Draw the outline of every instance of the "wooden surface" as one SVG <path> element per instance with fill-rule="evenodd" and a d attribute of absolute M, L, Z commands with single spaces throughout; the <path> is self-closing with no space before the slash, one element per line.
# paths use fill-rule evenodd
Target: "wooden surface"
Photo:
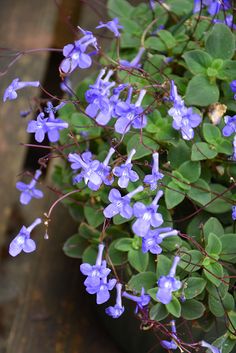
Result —
<path fill-rule="evenodd" d="M 26 150 L 19 146 L 19 142 L 27 142 L 29 138 L 25 131 L 28 121 L 19 117 L 19 111 L 27 109 L 28 98 L 32 95 L 37 95 L 38 91 L 33 89 L 19 91 L 19 99 L 5 104 L 0 103 L 0 161 L 1 165 L 0 216 L 0 353 L 119 353 L 119 351 L 106 334 L 87 304 L 82 276 L 79 272 L 79 262 L 65 257 L 61 249 L 64 241 L 73 233 L 75 226 L 69 217 L 66 210 L 60 206 L 55 211 L 50 229 L 50 240 L 43 240 L 44 228 L 40 227 L 32 234 L 38 245 L 37 253 L 29 254 L 23 254 L 13 259 L 8 254 L 7 249 L 10 241 L 18 232 L 22 224 L 29 225 L 36 217 L 40 217 L 47 210 L 54 197 L 46 194 L 44 200 L 33 200 L 29 206 L 24 207 L 19 205 L 19 194 L 15 188 L 16 176 L 22 169 L 25 162 Z M 43 47 L 56 46 L 60 47 L 73 40 L 71 30 L 65 24 L 65 14 L 69 14 L 75 26 L 79 17 L 81 27 L 89 28 L 99 18 L 93 17 L 89 8 L 81 9 L 81 1 L 73 0 L 58 1 L 62 6 L 65 12 L 61 13 L 55 5 L 55 0 L 2 0 L 0 15 L 0 47 L 18 49 L 22 50 Z M 0 77 L 0 97 L 13 78 L 19 77 L 23 80 L 39 80 L 48 88 L 52 73 L 58 70 L 54 63 L 59 60 L 46 52 L 35 55 L 25 56 L 8 71 L 6 75 Z M 2 50 L 0 60 L 0 68 L 2 72 L 11 58 L 5 55 L 10 53 Z"/>

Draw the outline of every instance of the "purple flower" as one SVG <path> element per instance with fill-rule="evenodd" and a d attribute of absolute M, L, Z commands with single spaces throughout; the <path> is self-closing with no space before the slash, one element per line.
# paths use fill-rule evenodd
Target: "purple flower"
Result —
<path fill-rule="evenodd" d="M 101 163 L 100 164 L 97 170 L 98 175 L 101 177 L 102 181 L 105 185 L 110 185 L 114 182 L 114 178 L 111 174 L 111 168 L 108 164 L 110 160 L 110 159 L 115 152 L 115 150 L 114 148 L 110 148 L 108 153 L 104 161 Z"/>
<path fill-rule="evenodd" d="M 162 179 L 164 176 L 163 174 L 159 172 L 159 155 L 157 152 L 153 154 L 153 161 L 152 174 L 146 175 L 144 179 L 144 183 L 149 184 L 152 191 L 156 189 L 157 188 L 158 180 Z"/>
<path fill-rule="evenodd" d="M 226 116 L 224 118 L 225 124 L 226 124 L 222 131 L 223 135 L 223 136 L 227 137 L 233 134 L 234 133 L 236 133 L 236 115 L 232 116 L 234 117 Z"/>
<path fill-rule="evenodd" d="M 136 129 L 140 129 L 146 126 L 147 122 L 147 118 L 144 114 L 144 110 L 141 106 L 142 101 L 146 93 L 146 90 L 141 90 L 138 98 L 135 104 L 131 103 L 132 94 L 133 88 L 132 90 L 132 86 L 129 90 L 128 96 L 125 102 L 121 102 L 121 101 L 117 103 L 115 109 L 115 113 L 118 118 L 115 124 L 115 131 L 120 134 L 124 134 L 128 132 L 130 130 L 131 126 Z"/>
<path fill-rule="evenodd" d="M 222 353 L 222 350 L 212 345 L 211 345 L 205 341 L 201 341 L 200 344 L 201 346 L 207 348 L 213 353 Z"/>
<path fill-rule="evenodd" d="M 93 46 L 97 52 L 97 50 L 98 50 L 96 38 L 93 36 L 92 32 L 88 31 L 84 31 L 82 28 L 78 27 L 80 29 L 84 36 L 80 39 L 74 42 L 74 44 L 69 44 L 63 47 L 63 54 L 65 58 L 61 63 L 60 65 L 60 69 L 62 73 L 66 75 L 71 73 L 73 71 L 78 67 L 82 69 L 85 69 L 91 66 L 92 62 L 90 55 L 90 54 L 86 53 L 88 46 Z"/>
<path fill-rule="evenodd" d="M 191 140 L 194 136 L 194 132 L 193 128 L 197 127 L 200 123 L 201 123 L 202 119 L 197 113 L 194 113 L 192 108 L 187 108 L 184 103 L 184 102 L 180 96 L 178 95 L 176 85 L 175 87 L 174 81 L 171 81 L 170 101 L 174 102 L 173 103 L 173 107 L 172 108 L 168 110 L 168 114 L 173 117 L 173 121 L 172 125 L 175 130 L 180 130 L 182 135 L 182 138 L 186 140 Z"/>
<path fill-rule="evenodd" d="M 98 29 L 102 28 L 106 28 L 112 32 L 114 33 L 115 37 L 119 37 L 120 36 L 119 29 L 121 29 L 124 27 L 120 25 L 119 24 L 119 20 L 118 18 L 114 18 L 114 19 L 106 23 L 100 22 L 99 21 L 99 26 L 95 27 Z"/>
<path fill-rule="evenodd" d="M 113 306 L 108 307 L 105 311 L 107 315 L 108 315 L 115 319 L 120 317 L 123 314 L 124 310 L 124 306 L 122 306 L 122 300 L 121 295 L 122 285 L 121 283 L 117 283 L 116 286 L 117 293 L 116 300 L 116 304 Z"/>
<path fill-rule="evenodd" d="M 130 61 L 124 60 L 120 60 L 120 65 L 128 68 L 137 68 L 141 67 L 140 61 L 145 51 L 145 48 L 143 47 L 141 47 L 138 52 L 136 56 L 134 57 L 132 61 L 128 62 Z"/>
<path fill-rule="evenodd" d="M 84 263 L 80 265 L 80 270 L 83 274 L 87 276 L 87 278 L 84 283 L 86 286 L 91 287 L 96 287 L 96 289 L 99 284 L 100 286 L 100 279 L 108 276 L 111 271 L 111 270 L 106 267 L 106 263 L 105 259 L 103 262 L 102 258 L 104 249 L 104 244 L 99 244 L 98 249 L 98 253 L 95 265 L 91 265 L 87 263 Z"/>
<path fill-rule="evenodd" d="M 131 198 L 136 194 L 143 191 L 143 187 L 139 186 L 134 190 L 126 195 L 122 197 L 120 193 L 117 189 L 112 189 L 109 194 L 108 198 L 111 203 L 111 204 L 106 207 L 103 212 L 104 216 L 107 218 L 111 218 L 118 214 L 119 214 L 124 218 L 128 219 L 132 217 L 133 213 L 133 209 L 130 205 Z"/>
<path fill-rule="evenodd" d="M 94 84 L 89 86 L 91 88 L 86 91 L 85 96 L 86 100 L 89 104 L 85 111 L 88 116 L 95 119 L 100 125 L 106 125 L 110 120 L 113 107 L 110 103 L 109 96 L 110 98 L 110 89 L 115 86 L 115 82 L 109 82 L 110 77 L 113 75 L 113 71 L 109 70 L 105 77 L 102 79 L 106 71 L 103 68 L 98 76 Z"/>
<path fill-rule="evenodd" d="M 125 163 L 121 165 L 114 168 L 113 170 L 113 174 L 119 178 L 118 181 L 118 185 L 122 188 L 127 188 L 128 185 L 130 181 L 132 182 L 136 182 L 139 178 L 138 174 L 134 171 L 132 170 L 132 166 L 133 166 L 131 162 L 132 158 L 136 152 L 136 150 L 134 149 L 132 149 L 128 156 L 128 157 Z"/>
<path fill-rule="evenodd" d="M 143 253 L 145 253 L 149 251 L 153 254 L 159 254 L 162 252 L 162 248 L 159 246 L 166 237 L 178 235 L 178 231 L 173 229 L 169 227 L 165 228 L 161 228 L 148 231 L 147 235 L 142 238 L 142 249 Z"/>
<path fill-rule="evenodd" d="M 224 20 L 214 19 L 213 22 L 216 23 L 221 23 L 225 24 L 229 27 L 234 29 L 234 30 L 236 29 L 236 25 L 233 23 L 234 17 L 233 19 L 233 15 L 230 14 L 226 16 Z"/>
<path fill-rule="evenodd" d="M 230 1 L 228 0 L 202 0 L 202 5 L 207 7 L 207 10 L 210 15 L 215 16 L 221 9 L 226 10 L 230 8 L 231 6 Z M 201 9 L 201 0 L 194 0 L 194 8 L 193 12 L 195 13 L 200 11 Z"/>
<path fill-rule="evenodd" d="M 74 183 L 78 183 L 82 181 L 84 179 L 85 184 L 92 190 L 96 191 L 97 190 L 98 190 L 102 183 L 102 179 L 100 175 L 99 175 L 97 171 L 101 163 L 97 160 L 92 160 L 92 156 L 91 152 L 86 152 L 81 154 L 81 156 L 76 153 L 70 153 L 68 156 L 68 160 L 72 163 L 71 168 L 74 170 L 82 169 L 82 171 L 74 177 Z"/>
<path fill-rule="evenodd" d="M 176 342 L 178 339 L 176 333 L 175 321 L 173 319 L 171 322 L 171 334 L 172 340 L 170 341 L 163 340 L 160 342 L 162 346 L 163 347 L 168 350 L 174 350 L 178 348 L 178 344 L 177 346 Z"/>
<path fill-rule="evenodd" d="M 175 278 L 176 269 L 178 264 L 180 260 L 180 256 L 175 256 L 174 259 L 172 266 L 168 275 L 166 276 L 161 276 L 158 281 L 157 283 L 158 285 L 158 289 L 156 297 L 160 302 L 164 304 L 168 304 L 171 302 L 172 298 L 172 292 L 175 291 L 179 290 L 181 287 L 181 282 Z"/>
<path fill-rule="evenodd" d="M 28 122 L 27 132 L 31 133 L 35 133 L 35 137 L 36 141 L 40 143 L 44 140 L 45 136 L 46 133 L 48 136 L 49 141 L 53 143 L 59 141 L 60 137 L 59 131 L 68 128 L 68 123 L 60 119 L 55 117 L 55 113 L 65 105 L 64 101 L 57 106 L 53 107 L 52 103 L 48 102 L 44 114 L 43 112 L 39 113 L 36 120 L 32 120 Z M 48 116 L 46 118 L 45 114 L 45 112 Z"/>
<path fill-rule="evenodd" d="M 230 83 L 230 87 L 233 93 L 235 93 L 234 98 L 235 100 L 236 98 L 236 80 L 234 80 Z"/>
<path fill-rule="evenodd" d="M 160 190 L 150 205 L 147 206 L 140 202 L 136 202 L 133 207 L 133 212 L 135 217 L 137 217 L 137 220 L 133 223 L 132 228 L 133 232 L 137 235 L 142 237 L 146 236 L 151 226 L 155 227 L 159 227 L 163 222 L 163 219 L 161 214 L 156 212 L 159 206 L 157 204 L 159 200 L 163 195 L 163 191 Z"/>
<path fill-rule="evenodd" d="M 86 291 L 90 294 L 96 294 L 96 303 L 98 304 L 102 304 L 109 300 L 110 296 L 109 290 L 110 292 L 114 287 L 117 281 L 114 279 L 107 280 L 107 277 L 103 277 L 100 281 L 100 284 L 96 286 L 88 286 L 86 287 Z"/>
<path fill-rule="evenodd" d="M 68 94 L 70 96 L 74 95 L 73 94 L 71 81 L 70 81 L 68 76 L 66 76 L 60 84 L 60 89 L 64 92 Z"/>
<path fill-rule="evenodd" d="M 146 306 L 148 305 L 151 299 L 149 295 L 147 294 L 145 294 L 145 289 L 143 288 L 142 287 L 141 294 L 142 295 L 138 296 L 132 295 L 128 293 L 125 290 L 123 293 L 123 297 L 124 297 L 133 301 L 137 304 L 135 312 L 136 314 L 138 311 L 138 309 L 142 309 L 141 310 Z"/>
<path fill-rule="evenodd" d="M 18 255 L 21 251 L 28 253 L 32 252 L 36 250 L 36 246 L 35 241 L 30 238 L 30 235 L 32 231 L 36 226 L 42 222 L 43 221 L 39 218 L 38 218 L 28 227 L 23 226 L 18 234 L 11 242 L 9 246 L 9 254 L 14 257 Z"/>
<path fill-rule="evenodd" d="M 3 102 L 6 102 L 6 100 L 15 100 L 17 97 L 18 96 L 16 91 L 23 88 L 28 87 L 38 87 L 40 86 L 40 82 L 39 81 L 27 82 L 23 82 L 19 81 L 19 78 L 15 78 L 5 91 L 4 94 L 3 98 Z"/>
<path fill-rule="evenodd" d="M 40 170 L 37 170 L 32 181 L 28 184 L 21 182 L 17 182 L 16 184 L 16 188 L 21 191 L 20 199 L 20 203 L 24 205 L 28 205 L 32 198 L 34 198 L 39 199 L 43 197 L 43 192 L 40 190 L 35 188 L 35 186 L 39 178 L 42 173 Z"/>
<path fill-rule="evenodd" d="M 233 145 L 233 153 L 232 158 L 235 162 L 236 160 L 236 135 L 234 136 Z"/>

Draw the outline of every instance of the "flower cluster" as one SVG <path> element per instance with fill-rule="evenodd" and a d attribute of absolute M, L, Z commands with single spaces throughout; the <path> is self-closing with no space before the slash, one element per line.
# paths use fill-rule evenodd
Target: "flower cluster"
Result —
<path fill-rule="evenodd" d="M 187 140 L 191 140 L 194 136 L 194 132 L 193 128 L 197 127 L 200 123 L 201 123 L 202 119 L 199 114 L 195 113 L 194 114 L 193 108 L 187 108 L 182 98 L 178 95 L 177 88 L 173 80 L 171 81 L 170 100 L 173 104 L 172 108 L 168 110 L 168 114 L 173 117 L 173 123 L 172 125 L 174 129 L 179 130 L 181 131 L 182 137 L 183 139 Z"/>

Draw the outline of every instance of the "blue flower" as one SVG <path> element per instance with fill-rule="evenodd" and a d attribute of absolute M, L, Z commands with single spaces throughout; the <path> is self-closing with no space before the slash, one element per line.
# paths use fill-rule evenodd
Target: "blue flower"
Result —
<path fill-rule="evenodd" d="M 3 102 L 6 102 L 6 100 L 15 100 L 17 97 L 18 96 L 16 91 L 23 88 L 28 87 L 38 87 L 40 86 L 40 82 L 39 81 L 27 82 L 23 82 L 19 81 L 19 78 L 15 78 L 5 91 L 4 94 L 3 98 Z"/>
<path fill-rule="evenodd" d="M 236 80 L 234 80 L 230 83 L 230 87 L 233 93 L 235 93 L 234 98 L 235 100 L 236 98 Z"/>
<path fill-rule="evenodd" d="M 194 113 L 192 108 L 187 108 L 184 103 L 184 102 L 180 96 L 178 95 L 176 85 L 175 87 L 174 81 L 171 81 L 170 99 L 173 103 L 173 107 L 172 108 L 168 110 L 168 114 L 173 117 L 173 121 L 172 125 L 175 130 L 180 130 L 182 135 L 182 138 L 186 140 L 191 140 L 194 136 L 194 132 L 193 128 L 197 127 L 200 124 L 202 120 L 201 116 L 196 113 Z"/>
<path fill-rule="evenodd" d="M 143 47 L 141 47 L 138 52 L 136 56 L 134 57 L 132 61 L 129 62 L 129 61 L 121 59 L 119 63 L 121 64 L 119 65 L 129 68 L 140 68 L 141 66 L 140 61 L 145 51 L 145 48 Z"/>
<path fill-rule="evenodd" d="M 43 221 L 39 218 L 38 218 L 28 227 L 23 226 L 18 234 L 11 242 L 9 246 L 9 254 L 14 257 L 18 255 L 21 251 L 25 251 L 23 252 L 28 253 L 35 251 L 36 250 L 36 246 L 35 241 L 30 238 L 30 235 L 32 231 L 36 226 L 42 222 Z"/>
<path fill-rule="evenodd" d="M 222 350 L 210 344 L 205 341 L 201 341 L 200 344 L 201 346 L 207 348 L 213 353 L 222 353 Z"/>
<path fill-rule="evenodd" d="M 99 244 L 98 249 L 98 253 L 95 265 L 91 265 L 87 263 L 84 263 L 80 265 L 80 270 L 83 274 L 87 276 L 87 278 L 84 283 L 87 286 L 92 287 L 96 287 L 101 284 L 100 283 L 100 279 L 108 276 L 111 271 L 110 269 L 106 267 L 106 261 L 102 259 L 104 248 L 104 244 Z"/>
<path fill-rule="evenodd" d="M 35 186 L 41 174 L 42 174 L 40 170 L 37 170 L 34 177 L 30 183 L 28 184 L 21 182 L 17 182 L 16 184 L 16 188 L 21 191 L 20 199 L 20 203 L 24 205 L 28 205 L 32 198 L 34 198 L 39 199 L 43 197 L 43 192 L 40 190 L 35 188 Z"/>
<path fill-rule="evenodd" d="M 147 235 L 142 238 L 142 251 L 145 253 L 149 251 L 153 254 L 159 254 L 162 252 L 162 248 L 159 246 L 166 237 L 178 235 L 178 231 L 173 229 L 169 227 L 165 228 L 161 228 L 148 231 Z"/>
<path fill-rule="evenodd" d="M 229 14 L 230 15 L 225 16 L 225 19 L 224 20 L 214 19 L 213 22 L 216 23 L 221 23 L 226 24 L 229 28 L 233 28 L 234 31 L 236 29 L 236 25 L 233 23 L 234 17 L 233 19 L 233 15 Z"/>
<path fill-rule="evenodd" d="M 124 306 L 122 306 L 122 300 L 121 295 L 122 285 L 121 283 L 117 283 L 116 286 L 117 293 L 116 300 L 116 304 L 113 306 L 108 307 L 105 311 L 107 315 L 108 315 L 115 319 L 120 317 L 123 314 L 124 310 Z"/>
<path fill-rule="evenodd" d="M 115 150 L 114 148 L 110 148 L 108 153 L 104 161 L 101 163 L 100 164 L 97 170 L 98 175 L 100 176 L 102 180 L 105 185 L 110 185 L 114 182 L 114 178 L 111 173 L 111 168 L 108 164 L 110 160 L 110 159 L 115 152 Z"/>
<path fill-rule="evenodd" d="M 136 129 L 140 129 L 146 126 L 147 122 L 147 119 L 144 113 L 144 109 L 141 106 L 142 101 L 146 93 L 146 90 L 141 90 L 138 98 L 135 104 L 131 103 L 132 93 L 133 90 L 131 86 L 129 90 L 128 96 L 125 102 L 120 101 L 116 105 L 115 109 L 115 113 L 117 117 L 117 120 L 115 124 L 115 131 L 120 134 L 124 134 L 128 132 L 130 130 L 131 126 Z"/>
<path fill-rule="evenodd" d="M 96 286 L 88 286 L 86 287 L 86 291 L 90 294 L 96 294 L 96 303 L 98 304 L 102 304 L 109 300 L 110 296 L 109 290 L 110 292 L 114 287 L 116 284 L 116 279 L 113 279 L 107 280 L 107 277 L 105 277 L 100 280 L 100 284 Z"/>
<path fill-rule="evenodd" d="M 139 186 L 134 190 L 126 195 L 122 197 L 120 193 L 117 189 L 112 189 L 109 194 L 108 198 L 111 203 L 111 204 L 106 207 L 103 212 L 104 216 L 107 218 L 111 218 L 118 214 L 119 214 L 124 218 L 128 219 L 132 217 L 133 213 L 133 209 L 130 205 L 131 198 L 137 193 L 143 191 L 143 187 Z"/>
<path fill-rule="evenodd" d="M 193 12 L 195 13 L 200 11 L 201 9 L 201 2 L 203 6 L 207 6 L 207 10 L 210 15 L 214 16 L 222 9 L 225 11 L 231 7 L 230 0 L 201 0 L 194 0 L 194 8 Z"/>
<path fill-rule="evenodd" d="M 223 136 L 227 137 L 233 134 L 234 133 L 236 133 L 236 115 L 235 115 L 231 117 L 229 116 L 225 116 L 224 119 L 226 125 L 225 126 L 222 131 L 223 135 Z"/>
<path fill-rule="evenodd" d="M 132 295 L 128 293 L 125 290 L 123 293 L 123 297 L 124 297 L 133 301 L 137 304 L 135 312 L 136 314 L 140 308 L 141 310 L 148 305 L 151 299 L 149 295 L 147 294 L 145 294 L 145 289 L 143 288 L 142 287 L 141 294 L 142 295 L 138 296 Z"/>
<path fill-rule="evenodd" d="M 152 191 L 156 189 L 158 184 L 158 181 L 164 177 L 164 175 L 163 174 L 159 172 L 159 155 L 157 152 L 153 154 L 153 161 L 152 174 L 146 175 L 143 181 L 145 182 L 143 183 L 149 184 Z"/>
<path fill-rule="evenodd" d="M 88 46 L 93 46 L 97 52 L 98 48 L 96 39 L 93 35 L 92 32 L 83 30 L 82 28 L 78 27 L 83 34 L 82 38 L 74 42 L 74 44 L 69 44 L 63 47 L 63 54 L 65 58 L 60 65 L 60 71 L 65 75 L 69 74 L 73 71 L 78 67 L 82 69 L 88 68 L 92 65 L 92 61 L 90 55 L 91 54 L 86 53 Z"/>
<path fill-rule="evenodd" d="M 132 166 L 133 166 L 131 162 L 132 158 L 136 152 L 136 150 L 134 149 L 132 149 L 128 156 L 128 157 L 125 163 L 121 165 L 114 168 L 113 170 L 113 174 L 119 178 L 118 181 L 118 185 L 122 188 L 127 188 L 128 185 L 130 181 L 132 182 L 136 182 L 139 178 L 138 174 L 134 171 L 132 170 Z"/>
<path fill-rule="evenodd" d="M 179 290 L 181 287 L 181 282 L 175 278 L 176 269 L 178 264 L 180 260 L 180 256 L 175 256 L 174 259 L 172 266 L 168 275 L 166 276 L 161 276 L 158 281 L 157 283 L 158 285 L 158 289 L 156 297 L 160 302 L 164 304 L 168 304 L 171 302 L 172 298 L 172 292 L 175 291 Z"/>
<path fill-rule="evenodd" d="M 163 195 L 163 191 L 158 191 L 158 192 L 156 196 L 151 204 L 147 206 L 140 202 L 136 202 L 133 207 L 134 216 L 138 219 L 133 223 L 132 228 L 133 232 L 137 235 L 142 237 L 146 236 L 151 226 L 156 227 L 158 227 L 163 223 L 163 219 L 161 214 L 156 212 L 159 206 L 157 204 L 159 200 L 162 196 Z"/>
<path fill-rule="evenodd" d="M 102 28 L 106 28 L 110 30 L 110 31 L 114 33 L 115 37 L 119 37 L 120 36 L 119 29 L 121 29 L 124 27 L 120 25 L 119 24 L 119 20 L 118 18 L 114 18 L 114 19 L 106 23 L 100 22 L 99 21 L 99 26 L 95 27 L 98 29 Z"/>
<path fill-rule="evenodd" d="M 162 346 L 163 347 L 168 350 L 174 350 L 178 348 L 178 344 L 177 346 L 176 342 L 178 339 L 176 333 L 175 321 L 173 319 L 171 322 L 171 334 L 172 340 L 170 341 L 163 340 L 160 342 Z"/>

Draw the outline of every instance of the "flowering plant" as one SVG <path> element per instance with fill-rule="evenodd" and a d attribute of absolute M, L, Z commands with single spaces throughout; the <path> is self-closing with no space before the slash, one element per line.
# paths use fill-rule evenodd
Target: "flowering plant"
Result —
<path fill-rule="evenodd" d="M 127 299 L 136 303 L 135 313 L 140 318 L 143 328 L 151 328 L 160 337 L 161 345 L 169 351 L 196 352 L 202 347 L 213 353 L 228 353 L 233 351 L 236 341 L 235 281 L 236 245 L 235 223 L 236 217 L 236 164 L 236 96 L 235 27 L 233 20 L 236 11 L 234 1 L 219 0 L 203 1 L 182 0 L 150 1 L 134 7 L 126 0 L 109 0 L 107 5 L 111 20 L 98 24 L 96 34 L 78 27 L 78 37 L 74 43 L 63 47 L 63 59 L 59 68 L 65 97 L 61 100 L 56 97 L 40 110 L 36 119 L 29 121 L 27 131 L 34 134 L 37 142 L 42 143 L 47 135 L 52 145 L 50 156 L 59 153 L 63 158 L 63 165 L 56 165 L 53 180 L 62 190 L 62 195 L 45 215 L 46 236 L 52 209 L 57 202 L 63 201 L 79 223 L 78 233 L 68 239 L 63 248 L 68 256 L 82 259 L 81 271 L 86 277 L 84 282 L 86 291 L 95 296 L 97 304 L 107 303 L 113 290 L 117 292 L 116 303 L 105 308 L 105 313 L 115 319 L 124 314 Z M 224 318 L 223 330 L 213 342 L 187 340 L 181 330 L 183 320 L 191 326 L 207 332 L 215 325 L 218 318 Z M 24 225 L 10 245 L 10 255 L 15 256 L 22 252 L 33 252 L 37 244 L 29 237 L 32 229 L 42 221 L 38 218 L 27 229 Z M 25 206 L 34 198 L 44 197 L 42 191 L 36 188 L 44 163 L 28 185 L 19 181 L 16 188 L 21 191 L 20 202 Z M 68 78 L 73 71 L 90 68 L 95 61 L 100 69 L 81 83 L 75 92 Z M 4 101 L 16 99 L 20 88 L 41 86 L 39 82 L 23 82 L 16 78 L 5 91 Z M 104 52 L 98 39 L 105 27 L 113 37 L 109 51 Z"/>

